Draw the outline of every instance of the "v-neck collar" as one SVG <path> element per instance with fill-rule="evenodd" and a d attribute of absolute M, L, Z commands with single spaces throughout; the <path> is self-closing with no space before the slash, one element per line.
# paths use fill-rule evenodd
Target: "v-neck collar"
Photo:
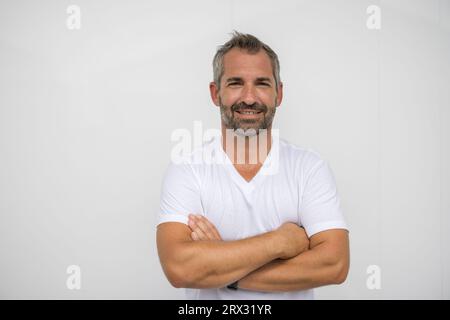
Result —
<path fill-rule="evenodd" d="M 256 174 L 250 181 L 247 181 L 238 171 L 235 167 L 223 148 L 222 143 L 222 136 L 220 135 L 215 137 L 215 146 L 218 152 L 222 156 L 219 158 L 223 159 L 223 164 L 233 180 L 243 190 L 247 193 L 250 193 L 258 187 L 265 179 L 269 175 L 275 174 L 278 169 L 279 151 L 279 137 L 271 135 L 271 148 L 266 158 Z"/>

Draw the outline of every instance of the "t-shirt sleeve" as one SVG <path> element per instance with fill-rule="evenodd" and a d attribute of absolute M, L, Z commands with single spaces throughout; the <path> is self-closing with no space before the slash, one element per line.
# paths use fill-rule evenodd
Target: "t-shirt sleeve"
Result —
<path fill-rule="evenodd" d="M 192 167 L 186 163 L 174 164 L 176 163 L 171 163 L 167 169 L 162 184 L 160 202 L 160 206 L 157 221 L 158 225 L 165 222 L 180 222 L 186 224 L 188 223 L 188 216 L 190 213 L 197 214 L 203 213 L 201 202 L 199 181 L 196 177 Z"/>
<path fill-rule="evenodd" d="M 334 177 L 332 172 L 326 161 L 320 159 L 306 175 L 303 188 L 301 204 L 299 210 L 299 215 L 300 221 L 309 237 L 319 232 L 331 229 L 348 229 L 341 210 L 339 197 Z"/>

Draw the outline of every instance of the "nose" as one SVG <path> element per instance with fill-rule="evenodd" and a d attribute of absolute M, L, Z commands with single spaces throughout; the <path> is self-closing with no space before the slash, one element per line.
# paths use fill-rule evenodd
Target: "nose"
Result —
<path fill-rule="evenodd" d="M 248 105 L 251 105 L 257 102 L 257 98 L 254 86 L 250 85 L 246 85 L 248 86 L 245 86 L 242 95 L 242 102 L 244 102 Z"/>

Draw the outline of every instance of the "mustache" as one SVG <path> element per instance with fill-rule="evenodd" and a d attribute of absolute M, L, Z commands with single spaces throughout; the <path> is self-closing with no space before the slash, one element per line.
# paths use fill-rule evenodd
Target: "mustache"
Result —
<path fill-rule="evenodd" d="M 231 111 L 241 111 L 246 109 L 249 110 L 260 112 L 267 112 L 267 107 L 268 106 L 257 103 L 256 102 L 250 105 L 245 103 L 246 102 L 240 102 L 242 103 L 233 104 L 231 107 Z"/>

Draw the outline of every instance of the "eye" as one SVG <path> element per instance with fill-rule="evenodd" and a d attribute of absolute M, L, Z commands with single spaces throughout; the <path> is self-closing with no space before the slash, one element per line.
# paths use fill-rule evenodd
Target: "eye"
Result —
<path fill-rule="evenodd" d="M 266 82 L 260 82 L 262 83 L 258 83 L 258 85 L 268 87 L 270 87 L 270 84 Z"/>
<path fill-rule="evenodd" d="M 238 82 L 231 82 L 227 85 L 230 86 L 237 86 L 241 84 Z"/>

